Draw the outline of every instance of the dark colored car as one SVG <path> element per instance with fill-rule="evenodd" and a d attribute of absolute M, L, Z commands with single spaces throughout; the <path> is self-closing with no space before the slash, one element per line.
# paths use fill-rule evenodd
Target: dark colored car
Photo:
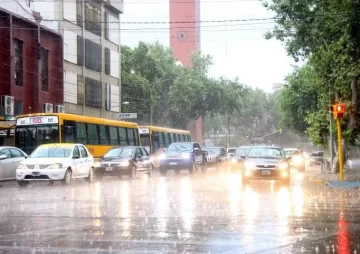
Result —
<path fill-rule="evenodd" d="M 208 154 L 207 159 L 207 163 L 209 167 L 214 167 L 217 169 L 215 170 L 220 170 L 220 168 L 228 166 L 227 165 L 227 154 L 225 148 L 221 147 L 205 147 L 204 146 L 203 151 L 206 151 Z"/>
<path fill-rule="evenodd" d="M 174 170 L 176 174 L 180 173 L 180 170 L 189 170 L 190 174 L 196 173 L 194 172 L 199 169 L 204 173 L 207 171 L 207 152 L 202 150 L 199 144 L 195 142 L 175 142 L 170 145 L 161 156 L 160 161 L 160 171 L 161 175 L 166 175 L 168 170 Z"/>
<path fill-rule="evenodd" d="M 289 160 L 292 158 L 287 158 L 285 152 L 281 147 L 271 146 L 252 146 L 246 156 L 244 163 L 244 169 L 242 173 L 243 184 L 253 179 L 261 179 L 280 180 L 288 184 L 290 183 L 290 167 Z"/>
<path fill-rule="evenodd" d="M 236 149 L 236 150 L 233 157 L 231 159 L 230 163 L 231 172 L 234 173 L 238 172 L 243 170 L 244 166 L 244 162 L 247 154 L 251 147 L 252 146 L 241 146 Z"/>
<path fill-rule="evenodd" d="M 303 172 L 305 171 L 306 164 L 306 160 L 303 154 L 301 149 L 295 148 L 284 148 L 284 150 L 286 154 L 287 157 L 291 157 L 291 159 L 289 162 L 291 167 L 300 171 Z"/>
<path fill-rule="evenodd" d="M 324 152 L 322 151 L 315 151 L 310 154 L 310 166 L 319 165 L 321 165 L 323 162 L 323 158 Z"/>
<path fill-rule="evenodd" d="M 95 170 L 97 177 L 101 179 L 104 175 L 108 175 L 119 176 L 128 175 L 132 179 L 134 179 L 138 173 L 145 173 L 152 177 L 153 167 L 151 159 L 149 154 L 145 148 L 141 146 L 125 146 L 123 147 L 116 147 L 109 150 L 95 165 Z"/>

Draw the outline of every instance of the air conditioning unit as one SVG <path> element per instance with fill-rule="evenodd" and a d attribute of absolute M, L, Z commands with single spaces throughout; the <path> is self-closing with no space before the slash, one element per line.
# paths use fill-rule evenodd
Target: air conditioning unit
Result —
<path fill-rule="evenodd" d="M 42 112 L 45 113 L 53 113 L 53 104 L 49 103 L 43 103 L 42 106 Z"/>
<path fill-rule="evenodd" d="M 64 113 L 65 112 L 65 108 L 64 105 L 56 105 L 55 108 L 55 112 L 58 113 Z"/>
<path fill-rule="evenodd" d="M 4 108 L 4 112 L 6 116 L 13 116 L 14 114 L 14 97 L 12 96 L 3 95 L 1 98 L 1 104 Z"/>

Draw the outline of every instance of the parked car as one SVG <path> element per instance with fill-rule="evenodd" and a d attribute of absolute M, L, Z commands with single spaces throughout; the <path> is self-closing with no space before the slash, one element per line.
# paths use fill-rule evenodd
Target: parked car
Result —
<path fill-rule="evenodd" d="M 246 156 L 251 147 L 252 146 L 241 146 L 237 148 L 233 157 L 231 160 L 230 168 L 232 173 L 236 173 L 242 171 L 244 167 L 244 163 Z"/>
<path fill-rule="evenodd" d="M 0 181 L 15 180 L 16 178 L 16 170 L 20 162 L 27 158 L 29 156 L 23 151 L 15 147 L 5 146 L 0 146 Z"/>
<path fill-rule="evenodd" d="M 237 148 L 235 147 L 231 147 L 233 148 L 227 148 L 227 152 L 226 150 L 227 154 L 227 158 L 229 162 L 234 155 Z"/>
<path fill-rule="evenodd" d="M 289 162 L 291 167 L 300 171 L 304 172 L 306 167 L 306 161 L 305 157 L 302 152 L 301 149 L 295 148 L 284 148 L 284 150 L 286 154 L 287 157 L 291 157 L 291 159 Z"/>
<path fill-rule="evenodd" d="M 310 154 L 310 166 L 319 165 L 321 165 L 323 162 L 323 158 L 324 152 L 322 151 L 315 151 Z"/>
<path fill-rule="evenodd" d="M 124 175 L 128 175 L 131 179 L 135 179 L 137 173 L 147 174 L 148 176 L 152 176 L 153 172 L 153 167 L 152 163 L 151 158 L 146 148 L 141 146 L 125 146 L 123 147 L 115 147 L 109 150 L 95 165 L 95 171 L 98 178 L 102 179 L 104 175 L 114 175 L 120 177 Z"/>
<path fill-rule="evenodd" d="M 205 151 L 208 153 L 207 160 L 208 167 L 214 167 L 217 169 L 215 170 L 219 170 L 223 167 L 226 167 L 227 165 L 227 156 L 225 148 L 221 147 L 203 147 L 203 151 Z"/>
<path fill-rule="evenodd" d="M 90 182 L 92 182 L 94 178 L 94 158 L 84 145 L 80 144 L 58 143 L 53 144 L 44 144 L 39 146 L 31 153 L 29 157 L 22 161 L 16 169 L 16 179 L 20 187 L 24 187 L 33 181 L 49 181 L 50 183 L 54 183 L 54 181 L 61 181 L 63 184 L 68 185 L 72 179 L 81 178 L 85 178 Z"/>
<path fill-rule="evenodd" d="M 284 151 L 281 147 L 271 146 L 252 146 L 246 156 L 244 163 L 244 169 L 242 173 L 242 177 L 243 183 L 247 183 L 249 180 L 258 179 L 263 179 L 280 180 L 288 184 L 290 183 L 290 167 L 289 160 L 292 158 L 287 158 Z"/>
<path fill-rule="evenodd" d="M 176 174 L 180 174 L 180 170 L 189 170 L 190 174 L 194 174 L 199 168 L 204 174 L 207 170 L 207 157 L 208 153 L 202 150 L 199 144 L 195 142 L 176 142 L 171 144 L 165 151 L 162 155 L 160 159 L 160 171 L 161 175 L 166 175 L 168 170 L 174 170 Z"/>

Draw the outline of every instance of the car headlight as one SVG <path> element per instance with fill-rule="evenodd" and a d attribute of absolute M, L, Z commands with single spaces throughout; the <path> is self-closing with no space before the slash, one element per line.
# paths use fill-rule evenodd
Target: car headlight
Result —
<path fill-rule="evenodd" d="M 182 158 L 185 159 L 189 159 L 190 158 L 190 154 L 188 153 L 184 154 L 182 154 Z"/>
<path fill-rule="evenodd" d="M 52 169 L 58 169 L 62 168 L 62 164 L 61 163 L 58 163 L 51 165 L 47 168 Z"/>
<path fill-rule="evenodd" d="M 236 158 L 232 158 L 231 161 L 231 163 L 237 163 L 237 159 Z"/>
<path fill-rule="evenodd" d="M 18 169 L 27 169 L 27 167 L 23 164 L 19 164 L 17 168 Z"/>
<path fill-rule="evenodd" d="M 292 162 L 296 164 L 299 164 L 303 162 L 303 158 L 299 156 L 296 156 L 292 158 Z"/>
<path fill-rule="evenodd" d="M 280 165 L 278 167 L 278 169 L 283 170 L 287 170 L 289 167 L 288 163 L 284 162 L 280 163 Z"/>
<path fill-rule="evenodd" d="M 99 162 L 95 162 L 95 167 L 101 167 L 101 163 Z"/>
<path fill-rule="evenodd" d="M 119 166 L 129 166 L 130 162 L 128 161 L 123 161 L 119 163 Z"/>
<path fill-rule="evenodd" d="M 245 169 L 249 170 L 255 167 L 255 164 L 251 161 L 245 161 L 244 165 L 245 167 Z"/>

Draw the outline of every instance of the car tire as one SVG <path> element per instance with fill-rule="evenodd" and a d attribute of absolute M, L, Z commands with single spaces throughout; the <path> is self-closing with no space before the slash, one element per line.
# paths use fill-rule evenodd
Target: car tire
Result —
<path fill-rule="evenodd" d="M 129 175 L 129 178 L 133 180 L 136 178 L 136 166 L 133 166 Z"/>
<path fill-rule="evenodd" d="M 162 176 L 166 176 L 167 174 L 167 168 L 161 166 L 160 169 L 160 173 Z"/>
<path fill-rule="evenodd" d="M 27 187 L 29 184 L 29 182 L 23 181 L 17 181 L 18 185 L 22 188 Z"/>
<path fill-rule="evenodd" d="M 71 181 L 72 173 L 73 172 L 69 169 L 66 170 L 68 171 L 66 171 L 63 179 L 62 180 L 62 184 L 65 185 L 69 185 Z"/>
<path fill-rule="evenodd" d="M 150 178 L 151 177 L 153 176 L 153 165 L 150 165 L 149 168 L 149 170 L 147 174 Z"/>
<path fill-rule="evenodd" d="M 89 176 L 85 179 L 90 183 L 92 183 L 94 180 L 94 169 L 95 168 L 91 167 L 89 172 Z"/>

